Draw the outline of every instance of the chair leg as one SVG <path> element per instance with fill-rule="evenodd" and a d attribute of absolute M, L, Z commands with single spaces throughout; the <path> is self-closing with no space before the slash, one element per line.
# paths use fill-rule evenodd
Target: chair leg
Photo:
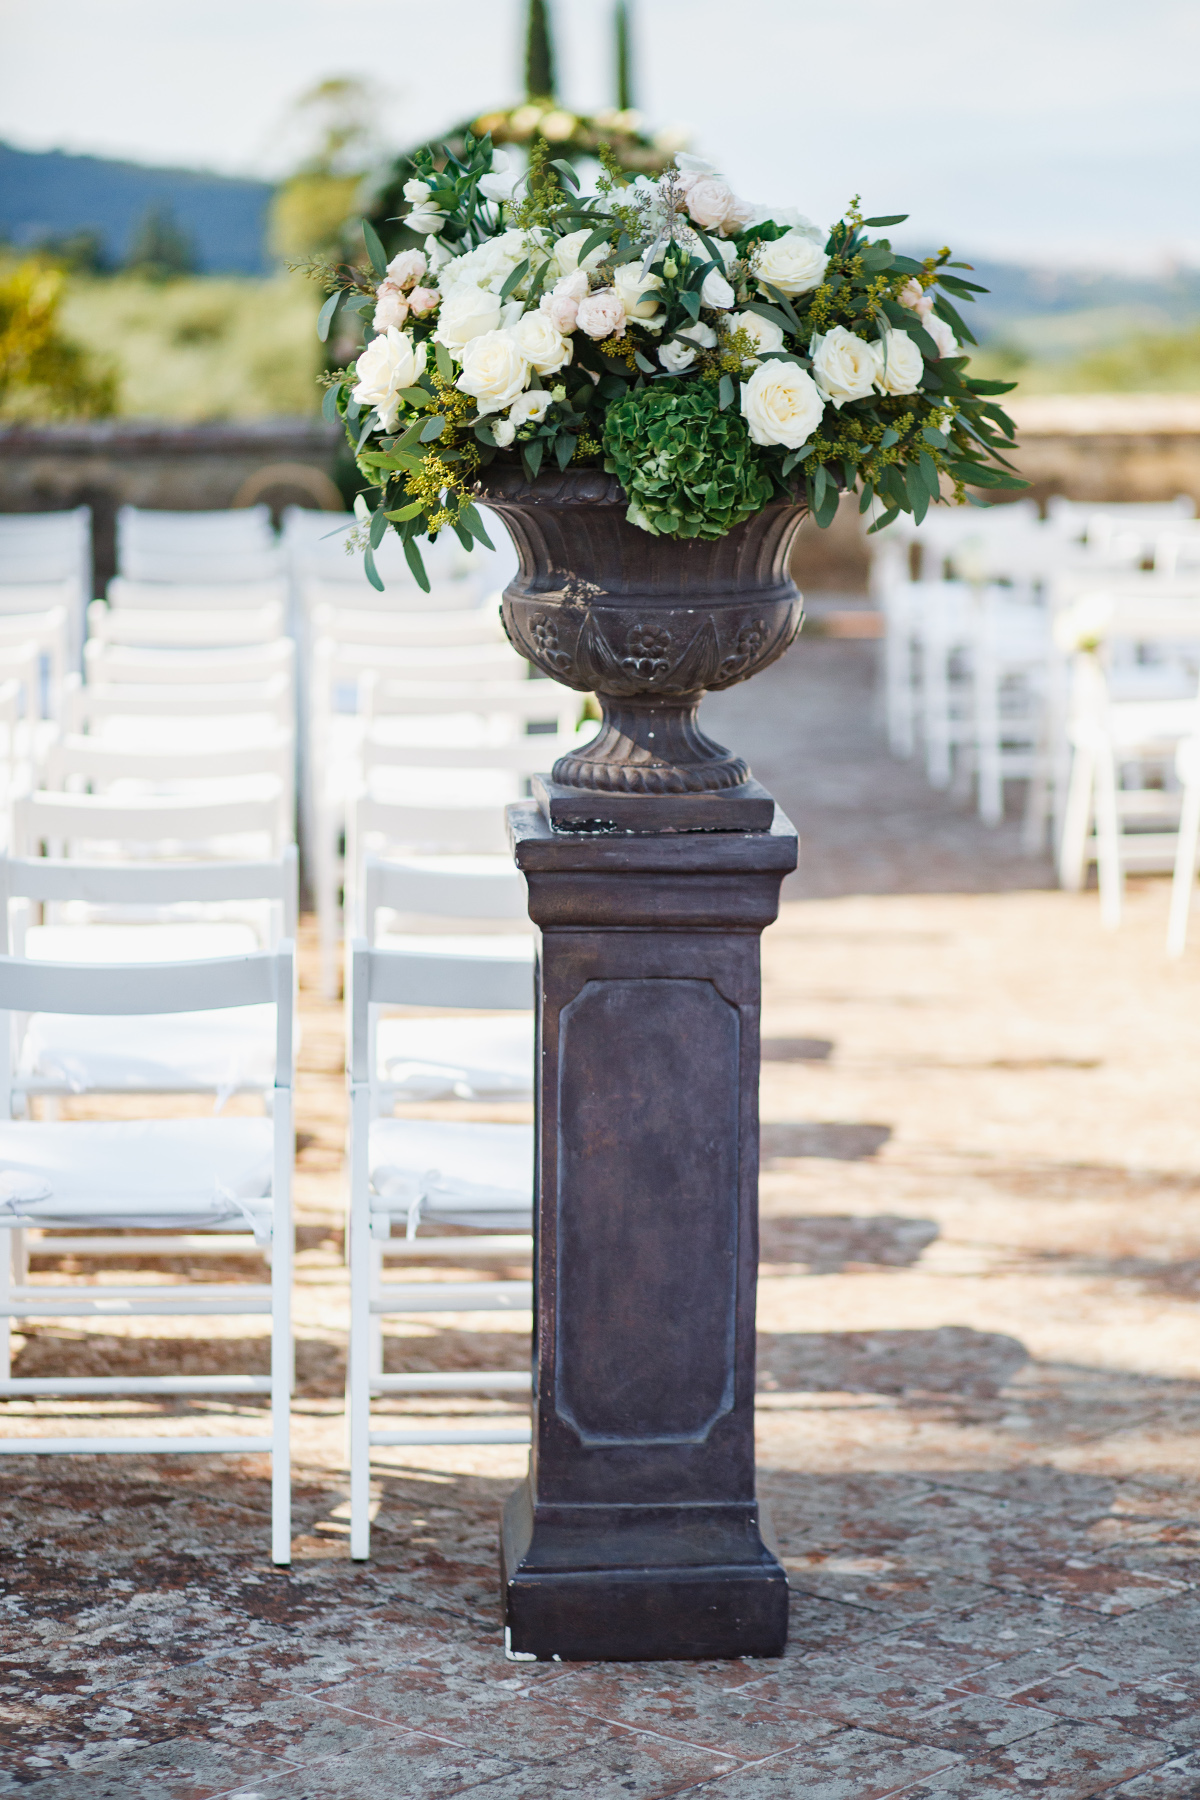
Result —
<path fill-rule="evenodd" d="M 1002 823 L 1004 811 L 999 709 L 996 688 L 995 672 L 989 665 L 976 671 L 976 752 L 978 767 L 978 807 L 980 820 L 991 827 Z"/>
<path fill-rule="evenodd" d="M 19 1232 L 9 1228 L 0 1228 L 0 1303 L 8 1305 L 15 1275 L 16 1242 Z M 11 1316 L 6 1312 L 0 1320 L 0 1379 L 6 1381 L 11 1378 Z"/>
<path fill-rule="evenodd" d="M 272 1562 L 282 1567 L 291 1563 L 291 1487 L 290 1432 L 291 1396 L 294 1363 L 291 1321 L 291 1291 L 294 1247 L 291 1196 L 291 1171 L 294 1152 L 291 1090 L 281 1088 L 275 1093 L 276 1149 L 274 1169 L 271 1280 Z"/>
<path fill-rule="evenodd" d="M 371 1342 L 374 1320 L 370 1310 L 373 1282 L 374 1247 L 371 1243 L 368 1186 L 368 1151 L 369 1107 L 366 1093 L 358 1090 L 351 1095 L 350 1199 L 350 1285 L 351 1289 L 348 1394 L 351 1505 L 350 1557 L 354 1560 L 366 1560 L 370 1553 L 370 1412 Z"/>
<path fill-rule="evenodd" d="M 1123 901 L 1123 873 L 1120 850 L 1120 822 L 1118 812 L 1117 768 L 1111 752 L 1105 751 L 1097 758 L 1096 775 L 1096 813 L 1097 867 L 1101 906 L 1101 920 L 1106 929 L 1115 930 L 1120 926 Z"/>
<path fill-rule="evenodd" d="M 339 991 L 339 924 L 337 898 L 336 842 L 337 824 L 322 808 L 318 814 L 313 857 L 315 898 L 318 921 L 322 994 L 325 999 L 336 999 Z"/>
<path fill-rule="evenodd" d="M 1088 829 L 1092 813 L 1095 764 L 1094 753 L 1089 749 L 1077 746 L 1073 756 L 1059 852 L 1059 876 L 1061 888 L 1075 893 L 1082 889 L 1086 874 L 1086 853 Z"/>
<path fill-rule="evenodd" d="M 1192 898 L 1200 852 L 1200 781 L 1190 780 L 1185 785 L 1173 877 L 1167 940 L 1167 955 L 1172 958 L 1181 958 L 1185 949 Z"/>

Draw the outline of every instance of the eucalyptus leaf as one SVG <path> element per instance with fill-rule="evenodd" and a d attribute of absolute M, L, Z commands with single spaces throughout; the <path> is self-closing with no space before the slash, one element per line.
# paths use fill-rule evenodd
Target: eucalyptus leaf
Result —
<path fill-rule="evenodd" d="M 326 389 L 322 402 L 322 416 L 327 422 L 337 424 L 339 416 L 337 401 L 341 390 L 341 384 Z"/>
<path fill-rule="evenodd" d="M 656 366 L 645 357 L 640 350 L 635 349 L 634 353 L 636 366 L 645 373 L 653 375 L 658 373 Z"/>
<path fill-rule="evenodd" d="M 444 382 L 449 385 L 454 383 L 454 366 L 448 350 L 441 342 L 435 342 L 435 357 L 438 371 Z"/>
<path fill-rule="evenodd" d="M 378 571 L 372 549 L 368 547 L 364 554 L 364 569 L 369 583 L 379 592 L 385 591 L 385 585 Z"/>
<path fill-rule="evenodd" d="M 530 268 L 529 258 L 525 258 L 513 268 L 501 288 L 499 297 L 502 302 L 508 299 L 528 273 Z"/>
<path fill-rule="evenodd" d="M 490 550 L 494 548 L 476 508 L 473 503 L 468 502 L 461 507 L 459 517 L 474 539 Z"/>
<path fill-rule="evenodd" d="M 734 383 L 729 373 L 722 373 L 720 378 L 718 391 L 720 409 L 724 410 L 732 404 L 735 394 Z"/>
<path fill-rule="evenodd" d="M 405 537 L 404 542 L 404 553 L 410 569 L 419 587 L 427 594 L 430 590 L 430 584 L 419 548 L 411 537 Z"/>
<path fill-rule="evenodd" d="M 319 312 L 317 322 L 317 336 L 321 342 L 327 342 L 335 315 L 346 291 L 338 289 L 326 299 Z"/>
<path fill-rule="evenodd" d="M 883 228 L 903 223 L 908 219 L 909 215 L 890 215 L 868 218 L 863 220 L 863 225 L 868 228 Z"/>
<path fill-rule="evenodd" d="M 387 256 L 377 233 L 370 221 L 365 218 L 362 221 L 362 232 L 365 245 L 374 273 L 379 277 L 383 277 L 387 270 Z"/>
<path fill-rule="evenodd" d="M 579 191 L 580 183 L 579 178 L 575 170 L 569 162 L 561 159 L 554 159 L 549 166 L 555 169 L 574 191 Z"/>
<path fill-rule="evenodd" d="M 424 502 L 419 500 L 410 503 L 404 507 L 396 510 L 389 511 L 384 515 L 389 521 L 401 523 L 414 518 L 423 511 Z"/>
<path fill-rule="evenodd" d="M 442 435 L 445 428 L 445 416 L 438 414 L 428 418 L 422 423 L 419 434 L 419 442 L 430 442 Z"/>
<path fill-rule="evenodd" d="M 557 438 L 555 445 L 555 454 L 560 470 L 566 470 L 574 454 L 577 442 L 576 438 L 570 434 L 562 433 Z"/>

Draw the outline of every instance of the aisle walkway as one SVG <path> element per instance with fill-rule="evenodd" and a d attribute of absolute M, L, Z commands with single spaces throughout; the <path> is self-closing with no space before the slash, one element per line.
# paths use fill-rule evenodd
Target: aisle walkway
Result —
<path fill-rule="evenodd" d="M 337 1231 L 340 1017 L 307 994 L 301 1106 L 297 1562 L 285 1573 L 266 1563 L 267 1472 L 259 1461 L 19 1462 L 0 1468 L 7 1535 L 19 1542 L 0 1632 L 7 1739 L 0 1790 L 51 1800 L 409 1800 L 470 1793 L 474 1800 L 637 1800 L 693 1792 L 709 1800 L 985 1800 L 1004 1795 L 1179 1800 L 1200 1795 L 1200 1577 L 1195 1558 L 1200 1437 L 1200 1006 L 1200 931 L 1181 968 L 1164 964 L 1165 886 L 1137 885 L 1119 938 L 1100 932 L 1095 897 L 1046 892 L 1047 870 L 1018 857 L 1014 827 L 991 835 L 882 754 L 867 719 L 870 645 L 816 643 L 760 684 L 709 702 L 796 814 L 806 836 L 802 886 L 766 940 L 760 1468 L 794 1588 L 792 1639 L 783 1663 L 566 1667 L 505 1663 L 495 1597 L 495 1515 L 524 1458 L 512 1449 L 382 1453 L 373 1564 L 349 1564 L 339 1396 L 344 1285 Z M 206 1365 L 221 1350 L 164 1321 L 155 1338 L 114 1326 L 102 1349 L 151 1372 Z M 391 1366 L 448 1366 L 463 1346 L 429 1319 L 390 1350 Z M 523 1345 L 510 1320 L 475 1314 L 472 1352 L 517 1367 Z M 50 1321 L 31 1332 L 17 1372 L 52 1366 L 73 1333 Z"/>

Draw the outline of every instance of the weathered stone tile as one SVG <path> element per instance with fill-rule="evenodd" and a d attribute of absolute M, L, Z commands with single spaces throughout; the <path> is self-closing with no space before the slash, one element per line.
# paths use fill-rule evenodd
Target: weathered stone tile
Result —
<path fill-rule="evenodd" d="M 0 1794 L 35 1794 L 39 1800 L 210 1800 L 240 1791 L 256 1792 L 282 1774 L 287 1779 L 297 1773 L 291 1765 L 253 1751 L 185 1738 L 176 1738 L 123 1752 L 116 1750 L 106 1757 L 83 1755 L 76 1767 L 8 1768 L 0 1776 Z"/>
<path fill-rule="evenodd" d="M 957 1759 L 943 1749 L 907 1744 L 865 1730 L 847 1730 L 755 1765 L 744 1766 L 698 1790 L 705 1800 L 768 1800 L 860 1800 L 884 1800 L 885 1796 L 908 1793 L 910 1785 L 954 1765 Z"/>
<path fill-rule="evenodd" d="M 886 1729 L 898 1736 L 951 1750 L 966 1756 L 976 1756 L 982 1751 L 1016 1744 L 1058 1724 L 1055 1714 L 1039 1709 L 1035 1704 L 1015 1704 L 985 1697 L 974 1696 L 967 1698 L 953 1698 L 938 1706 L 894 1713 L 886 1723 Z"/>
<path fill-rule="evenodd" d="M 566 1757 L 547 1762 L 507 1763 L 424 1739 L 429 1748 L 390 1746 L 391 1733 L 384 1732 L 357 1751 L 322 1761 L 255 1789 L 261 1800 L 403 1800 L 440 1800 L 443 1795 L 464 1793 L 476 1800 L 568 1800 L 575 1796 L 592 1800 L 652 1800 L 686 1790 L 734 1765 L 729 1758 L 610 1727 L 605 1738 Z"/>
<path fill-rule="evenodd" d="M 1200 1743 L 1200 1683 L 1193 1674 L 1182 1672 L 1166 1677 L 1121 1680 L 1082 1663 L 1019 1692 L 1018 1698 L 1022 1703 L 1046 1708 L 1049 1712 L 1079 1720 L 1110 1723 L 1137 1733 L 1159 1737 L 1179 1747 Z"/>
<path fill-rule="evenodd" d="M 560 1704 L 560 1690 L 568 1677 L 549 1683 L 525 1683 L 516 1675 L 505 1681 L 482 1682 L 477 1678 L 447 1678 L 425 1673 L 398 1673 L 362 1678 L 321 1692 L 322 1702 L 352 1717 L 365 1716 L 378 1723 L 418 1729 L 462 1747 L 533 1762 L 569 1755 L 608 1735 L 606 1722 Z"/>
<path fill-rule="evenodd" d="M 1094 1796 L 1122 1790 L 1118 1785 L 1169 1759 L 1170 1748 L 1159 1741 L 1096 1725 L 1063 1723 L 982 1756 L 966 1759 L 958 1768 L 904 1790 L 904 1800 L 984 1800 L 984 1796 L 1012 1793 L 1036 1794 L 1039 1800 L 1093 1800 Z"/>
<path fill-rule="evenodd" d="M 890 1730 L 889 1720 L 895 1716 L 907 1717 L 938 1705 L 951 1696 L 949 1685 L 927 1680 L 918 1666 L 911 1676 L 886 1671 L 835 1655 L 827 1654 L 801 1661 L 755 1685 L 748 1693 L 756 1703 L 773 1705 L 789 1717 L 824 1717 L 842 1724 Z"/>
<path fill-rule="evenodd" d="M 1111 1791 L 1120 1800 L 1194 1800 L 1194 1796 L 1200 1792 L 1200 1753 L 1193 1752 L 1166 1762 Z"/>
<path fill-rule="evenodd" d="M 1043 1558 L 1037 1561 L 1019 1562 L 1008 1568 L 993 1570 L 991 1578 L 1000 1589 L 1018 1588 L 1040 1596 L 1054 1596 L 1069 1604 L 1113 1617 L 1180 1596 L 1183 1585 L 1159 1576 L 1081 1559 Z"/>
<path fill-rule="evenodd" d="M 893 1615 L 899 1619 L 927 1616 L 984 1602 L 994 1597 L 991 1589 L 967 1579 L 956 1580 L 953 1574 L 916 1572 L 892 1557 L 839 1552 L 813 1551 L 783 1558 L 793 1590 L 854 1605 L 883 1616 Z"/>
<path fill-rule="evenodd" d="M 836 1728 L 833 1720 L 798 1708 L 786 1711 L 760 1698 L 760 1682 L 731 1692 L 666 1665 L 651 1665 L 645 1672 L 637 1665 L 627 1668 L 595 1666 L 565 1675 L 552 1689 L 555 1708 L 580 1709 L 583 1713 L 631 1728 L 751 1760 L 763 1758 L 808 1742 Z"/>

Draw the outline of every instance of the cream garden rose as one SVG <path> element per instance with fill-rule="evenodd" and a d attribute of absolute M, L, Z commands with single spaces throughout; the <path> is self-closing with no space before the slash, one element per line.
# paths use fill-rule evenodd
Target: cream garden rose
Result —
<path fill-rule="evenodd" d="M 749 311 L 742 311 L 732 315 L 727 323 L 731 333 L 742 329 L 752 339 L 759 354 L 783 350 L 784 334 L 782 328 L 773 321 Z"/>
<path fill-rule="evenodd" d="M 459 390 L 475 398 L 480 417 L 508 408 L 526 386 L 530 375 L 530 366 L 510 330 L 493 330 L 472 338 L 462 352 L 462 371 L 456 384 Z"/>
<path fill-rule="evenodd" d="M 918 391 L 924 370 L 924 362 L 919 349 L 905 331 L 897 329 L 887 331 L 876 348 L 877 364 L 876 384 L 882 392 L 895 395 L 904 395 Z"/>
<path fill-rule="evenodd" d="M 461 286 L 452 289 L 443 302 L 434 338 L 453 350 L 460 350 L 475 337 L 497 330 L 501 323 L 501 304 L 495 295 L 478 287 Z"/>
<path fill-rule="evenodd" d="M 571 340 L 557 329 L 551 318 L 540 311 L 526 313 L 510 328 L 512 336 L 528 362 L 542 375 L 556 373 L 572 360 L 573 348 Z"/>
<path fill-rule="evenodd" d="M 813 378 L 822 395 L 840 409 L 847 401 L 864 398 L 873 392 L 878 372 L 877 347 L 842 326 L 835 326 L 826 334 L 814 334 L 810 343 Z"/>
<path fill-rule="evenodd" d="M 656 297 L 662 286 L 661 278 L 652 274 L 642 274 L 642 263 L 634 261 L 620 265 L 613 270 L 613 288 L 622 301 L 627 317 L 652 328 L 659 312 L 659 302 Z"/>
<path fill-rule="evenodd" d="M 959 348 L 958 342 L 949 324 L 932 311 L 923 321 L 923 328 L 937 346 L 939 357 L 953 355 Z"/>
<path fill-rule="evenodd" d="M 745 417 L 752 441 L 761 446 L 780 446 L 797 450 L 806 443 L 819 424 L 823 414 L 823 400 L 812 378 L 794 363 L 773 361 L 761 364 L 747 382 L 741 384 L 741 413 Z"/>
<path fill-rule="evenodd" d="M 384 432 L 395 430 L 401 404 L 400 390 L 414 385 L 425 368 L 427 349 L 426 343 L 414 344 L 411 336 L 392 327 L 374 338 L 357 360 L 355 367 L 358 378 L 351 397 L 361 405 L 375 407 Z"/>
<path fill-rule="evenodd" d="M 551 256 L 552 269 L 557 276 L 568 275 L 581 266 L 586 269 L 594 269 L 604 261 L 610 247 L 603 243 L 588 253 L 581 265 L 579 253 L 592 232 L 585 228 L 556 240 Z"/>
<path fill-rule="evenodd" d="M 784 236 L 773 241 L 760 243 L 753 253 L 752 266 L 761 287 L 771 286 L 788 295 L 796 295 L 812 291 L 821 284 L 829 260 L 825 252 L 806 235 L 799 230 L 789 230 Z"/>
<path fill-rule="evenodd" d="M 420 282 L 426 273 L 428 262 L 426 255 L 421 250 L 409 249 L 398 253 L 387 265 L 386 278 L 398 288 L 403 290 L 412 288 Z"/>
<path fill-rule="evenodd" d="M 624 304 L 615 289 L 599 289 L 579 302 L 577 317 L 578 328 L 594 339 L 601 340 L 625 334 L 627 322 Z"/>

